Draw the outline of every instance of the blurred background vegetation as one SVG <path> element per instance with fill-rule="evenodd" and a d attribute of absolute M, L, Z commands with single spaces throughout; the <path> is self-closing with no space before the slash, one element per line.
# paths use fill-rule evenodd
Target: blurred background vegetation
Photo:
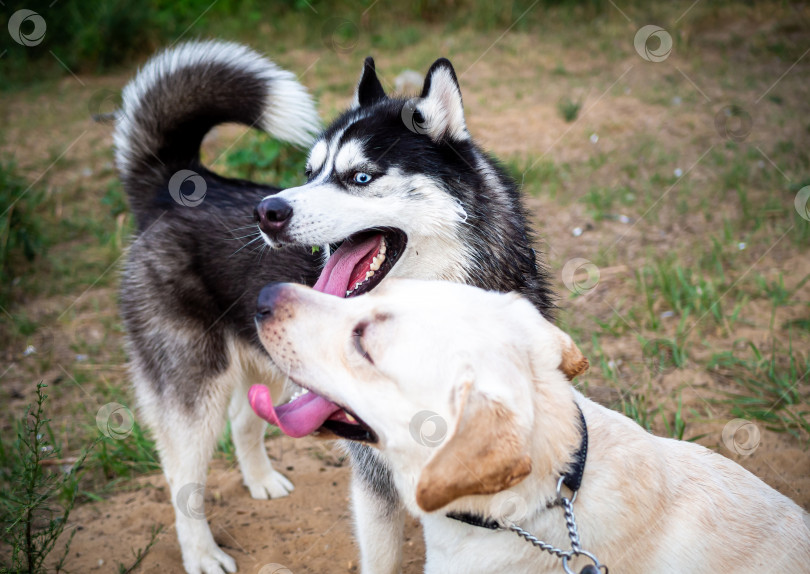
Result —
<path fill-rule="evenodd" d="M 0 90 L 18 87 L 24 82 L 43 79 L 46 69 L 54 74 L 65 73 L 62 64 L 76 73 L 108 72 L 187 34 L 186 39 L 208 35 L 249 41 L 261 36 L 272 36 L 275 45 L 283 49 L 284 40 L 294 40 L 298 46 L 321 47 L 326 34 L 337 37 L 332 41 L 351 41 L 358 25 L 372 31 L 372 45 L 389 46 L 391 42 L 406 43 L 418 41 L 419 33 L 407 30 L 407 25 L 440 24 L 447 30 L 470 28 L 484 32 L 510 26 L 516 31 L 530 30 L 543 22 L 546 8 L 564 8 L 558 13 L 573 22 L 618 16 L 607 0 L 516 0 L 509 2 L 490 2 L 486 0 L 415 0 L 407 2 L 387 2 L 377 11 L 368 11 L 378 0 L 347 1 L 301 0 L 276 0 L 268 3 L 257 0 L 100 0 L 89 2 L 74 0 L 9 0 L 3 4 L 7 15 L 23 8 L 38 12 L 48 21 L 47 42 L 33 47 L 25 47 L 15 43 L 7 34 L 0 34 L 0 53 L 7 51 L 0 64 Z M 346 15 L 347 21 L 341 21 L 340 14 Z"/>

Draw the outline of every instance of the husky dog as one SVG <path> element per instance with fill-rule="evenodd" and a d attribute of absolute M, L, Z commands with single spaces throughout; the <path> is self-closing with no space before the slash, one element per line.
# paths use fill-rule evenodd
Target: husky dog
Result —
<path fill-rule="evenodd" d="M 315 105 L 294 76 L 243 46 L 218 42 L 189 43 L 155 56 L 125 89 L 115 131 L 116 161 L 138 227 L 122 275 L 120 306 L 126 330 L 132 378 L 141 415 L 155 436 L 163 469 L 170 487 L 184 567 L 189 574 L 235 572 L 237 563 L 217 546 L 198 501 L 205 485 L 208 465 L 227 415 L 244 481 L 254 499 L 285 497 L 292 489 L 292 483 L 273 469 L 264 446 L 265 423 L 253 415 L 246 397 L 250 381 L 284 381 L 258 344 L 253 319 L 258 291 L 269 281 L 281 279 L 313 284 L 321 260 L 309 247 L 274 250 L 263 256 L 238 240 L 256 227 L 252 215 L 259 200 L 279 190 L 253 182 L 222 178 L 201 166 L 199 152 L 202 137 L 217 123 L 238 122 L 263 129 L 278 138 L 305 146 L 320 129 Z M 189 183 L 178 186 L 177 174 Z"/>
<path fill-rule="evenodd" d="M 257 207 L 258 224 L 267 243 L 274 247 L 328 244 L 329 257 L 314 289 L 340 297 L 353 297 L 368 292 L 389 276 L 460 282 L 496 291 L 517 291 L 526 297 L 548 318 L 554 305 L 545 271 L 538 264 L 517 187 L 497 163 L 476 145 L 466 127 L 459 84 L 449 60 L 439 58 L 428 71 L 420 97 L 410 99 L 388 98 L 377 76 L 372 58 L 366 59 L 352 108 L 335 120 L 313 145 L 306 168 L 307 184 L 266 197 Z M 338 419 L 326 421 L 321 430 L 346 439 L 353 463 L 352 499 L 363 573 L 393 574 L 400 570 L 404 509 L 388 470 L 374 450 L 359 442 L 363 429 Z M 310 427 L 314 396 L 304 393 L 279 409 L 285 433 L 301 437 L 317 430 Z"/>
<path fill-rule="evenodd" d="M 217 546 L 201 508 L 188 499 L 203 492 L 209 460 L 228 416 L 244 482 L 254 499 L 287 496 L 293 485 L 273 468 L 262 444 L 266 424 L 250 410 L 246 392 L 254 382 L 269 385 L 277 403 L 285 403 L 297 389 L 272 362 L 259 341 L 253 319 L 260 287 L 272 281 L 300 282 L 337 296 L 353 297 L 370 291 L 388 276 L 448 280 L 500 291 L 519 291 L 548 317 L 554 306 L 545 271 L 538 263 L 516 185 L 473 141 L 466 128 L 459 85 L 450 62 L 441 58 L 428 71 L 420 98 L 388 99 L 375 71 L 373 59 L 366 59 L 352 107 L 316 138 L 320 123 L 311 99 L 292 75 L 245 47 L 218 41 L 184 44 L 154 57 L 125 89 L 115 135 L 117 165 L 138 227 L 122 276 L 121 303 L 136 396 L 143 419 L 155 435 L 163 469 L 171 490 L 184 566 L 188 574 L 235 572 L 236 562 Z M 281 192 L 267 185 L 221 177 L 200 164 L 199 149 L 203 137 L 214 125 L 238 121 L 300 146 L 316 140 L 308 158 L 306 185 Z M 399 568 L 404 511 L 388 470 L 371 449 L 352 441 L 354 507 L 364 572 L 396 572 Z M 237 242 L 253 230 L 273 249 L 257 253 Z M 353 426 L 333 421 L 333 435 L 353 440 Z M 300 398 L 284 405 L 293 421 Z"/>

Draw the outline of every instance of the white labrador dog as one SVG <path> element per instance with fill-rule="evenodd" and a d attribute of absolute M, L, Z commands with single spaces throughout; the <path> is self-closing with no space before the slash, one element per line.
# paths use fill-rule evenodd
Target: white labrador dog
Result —
<path fill-rule="evenodd" d="M 530 303 L 517 295 L 498 294 L 447 282 L 390 280 L 367 296 L 344 300 L 291 284 L 271 284 L 261 293 L 257 318 L 260 337 L 275 362 L 309 393 L 275 410 L 265 387 L 252 387 L 249 399 L 258 414 L 294 436 L 312 433 L 366 441 L 379 449 L 393 470 L 396 487 L 410 512 L 422 520 L 427 551 L 426 572 L 440 574 L 564 572 L 561 557 L 545 552 L 508 530 L 513 524 L 565 552 L 573 547 L 558 493 L 570 500 L 573 493 L 559 482 L 574 486 L 582 480 L 572 507 L 580 545 L 614 574 L 810 572 L 810 534 L 803 509 L 734 462 L 699 445 L 653 436 L 629 419 L 586 399 L 568 383 L 589 365 L 569 336 L 543 318 Z M 574 572 L 598 572 L 586 554 L 567 554 L 566 564 Z"/>

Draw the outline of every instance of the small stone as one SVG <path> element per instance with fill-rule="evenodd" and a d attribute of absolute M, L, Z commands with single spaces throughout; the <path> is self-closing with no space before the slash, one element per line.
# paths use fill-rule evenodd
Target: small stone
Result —
<path fill-rule="evenodd" d="M 674 173 L 675 177 L 680 178 L 683 174 L 683 172 L 681 168 L 676 168 L 673 173 Z"/>
<path fill-rule="evenodd" d="M 580 227 L 577 227 L 572 230 L 572 234 L 574 237 L 578 237 L 582 235 L 583 231 L 584 230 Z"/>
<path fill-rule="evenodd" d="M 591 142 L 591 143 L 595 144 L 598 142 L 599 138 L 598 134 L 594 133 L 592 133 L 589 138 Z"/>

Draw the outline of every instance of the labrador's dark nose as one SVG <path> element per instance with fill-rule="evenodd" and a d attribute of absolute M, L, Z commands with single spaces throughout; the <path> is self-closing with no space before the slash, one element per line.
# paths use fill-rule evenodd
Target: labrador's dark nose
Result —
<path fill-rule="evenodd" d="M 257 303 L 257 314 L 256 316 L 259 321 L 272 317 L 276 308 L 282 300 L 284 292 L 292 287 L 288 283 L 275 282 L 267 284 L 260 292 Z"/>
<path fill-rule="evenodd" d="M 261 230 L 270 236 L 274 236 L 280 232 L 288 223 L 292 217 L 293 213 L 292 207 L 288 202 L 281 198 L 275 197 L 269 197 L 262 200 L 258 205 L 254 211 L 254 217 Z"/>

